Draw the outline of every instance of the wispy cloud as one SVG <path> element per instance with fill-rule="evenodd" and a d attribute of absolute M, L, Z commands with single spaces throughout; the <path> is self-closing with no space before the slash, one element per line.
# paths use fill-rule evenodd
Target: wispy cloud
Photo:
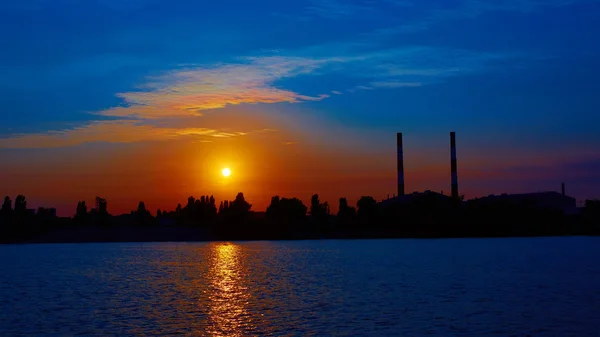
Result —
<path fill-rule="evenodd" d="M 106 116 L 146 118 L 174 117 L 179 116 L 200 115 L 202 111 L 221 108 L 231 105 L 263 103 L 279 103 L 283 102 L 294 103 L 306 101 L 316 101 L 328 98 L 327 93 L 316 96 L 310 96 L 275 87 L 272 83 L 281 79 L 310 73 L 328 61 L 296 57 L 248 57 L 240 59 L 241 63 L 233 64 L 225 64 L 209 67 L 199 67 L 175 70 L 165 75 L 151 78 L 142 87 L 146 91 L 137 91 L 116 94 L 128 105 L 124 107 L 117 107 L 98 112 L 98 114 Z"/>
<path fill-rule="evenodd" d="M 109 143 L 128 143 L 132 142 L 166 140 L 173 139 L 186 136 L 191 137 L 235 137 L 247 134 L 242 132 L 234 132 L 228 133 L 213 129 L 201 128 L 185 128 L 163 127 L 147 124 L 132 120 L 120 120 L 114 121 L 93 122 L 87 125 L 59 131 L 51 131 L 43 133 L 17 135 L 7 138 L 0 139 L 0 148 L 46 148 L 65 147 L 88 143 L 104 142 Z"/>
<path fill-rule="evenodd" d="M 341 72 L 346 76 L 371 79 L 353 89 L 368 90 L 375 88 L 395 88 L 420 85 L 438 82 L 442 79 L 464 73 L 481 71 L 498 60 L 504 60 L 515 56 L 507 54 L 476 53 L 462 50 L 420 47 L 402 48 L 369 52 L 356 51 L 345 55 L 333 55 L 318 57 L 302 57 L 283 54 L 279 55 L 246 57 L 240 58 L 238 63 L 222 64 L 214 66 L 201 66 L 175 70 L 161 76 L 149 78 L 148 82 L 141 86 L 143 90 L 116 94 L 125 101 L 126 106 L 112 108 L 96 113 L 105 116 L 136 118 L 158 118 L 201 115 L 203 111 L 222 108 L 231 105 L 265 103 L 297 103 L 309 101 L 319 101 L 329 97 L 330 94 L 308 95 L 277 87 L 276 82 L 282 79 L 306 75 L 316 76 L 329 72 Z M 335 91 L 330 93 L 340 95 L 341 91 Z"/>
<path fill-rule="evenodd" d="M 370 87 L 379 88 L 393 88 L 412 87 L 419 87 L 423 84 L 416 82 L 411 82 L 391 81 L 375 81 L 377 82 L 373 82 L 369 83 Z"/>
<path fill-rule="evenodd" d="M 443 48 L 419 47 L 418 46 L 378 51 L 368 54 L 362 54 L 362 58 L 349 61 L 344 65 L 347 72 L 356 78 L 365 78 L 365 83 L 346 90 L 352 92 L 359 90 L 370 90 L 376 88 L 392 88 L 415 87 L 438 83 L 446 81 L 453 77 L 482 73 L 517 65 L 535 59 L 534 55 L 512 52 L 502 52 L 492 53 Z"/>
<path fill-rule="evenodd" d="M 205 118 L 197 119 L 204 111 L 224 108 L 231 105 L 250 104 L 298 103 L 320 101 L 332 95 L 340 95 L 343 91 L 335 90 L 325 94 L 309 95 L 280 87 L 280 80 L 303 76 L 316 76 L 333 73 L 365 82 L 347 89 L 346 92 L 421 86 L 442 81 L 460 74 L 486 71 L 498 61 L 513 58 L 520 55 L 480 53 L 440 48 L 412 47 L 367 51 L 349 48 L 345 54 L 327 54 L 327 46 L 310 50 L 320 57 L 308 56 L 306 51 L 279 51 L 274 55 L 242 57 L 231 63 L 188 67 L 176 69 L 160 76 L 149 77 L 139 90 L 117 94 L 123 101 L 123 105 L 91 113 L 96 115 L 109 116 L 118 120 L 92 122 L 86 126 L 44 133 L 14 136 L 0 140 L 0 148 L 54 147 L 67 146 L 89 142 L 131 142 L 172 139 L 179 137 L 200 137 L 204 139 L 236 137 L 246 135 L 247 130 L 230 130 L 222 123 L 231 123 L 224 120 L 207 128 L 196 128 L 192 126 L 207 126 Z M 177 120 L 176 126 L 169 124 L 171 120 Z"/>

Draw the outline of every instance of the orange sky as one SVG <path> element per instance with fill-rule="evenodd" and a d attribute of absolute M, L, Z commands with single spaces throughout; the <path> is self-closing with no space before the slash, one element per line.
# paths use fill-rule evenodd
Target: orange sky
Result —
<path fill-rule="evenodd" d="M 13 198 L 20 192 L 28 197 L 30 207 L 45 206 L 58 208 L 61 215 L 72 215 L 78 200 L 84 200 L 91 206 L 96 195 L 108 198 L 110 213 L 119 214 L 135 209 L 139 201 L 143 200 L 149 209 L 174 209 L 178 202 L 185 204 L 188 196 L 214 195 L 218 200 L 233 199 L 237 192 L 243 192 L 255 210 L 264 211 L 272 196 L 298 197 L 308 204 L 312 194 L 317 193 L 336 210 L 339 197 L 347 197 L 353 205 L 362 194 L 381 199 L 396 192 L 395 134 L 344 129 L 323 123 L 316 118 L 300 115 L 285 119 L 267 118 L 259 112 L 240 109 L 225 110 L 215 114 L 206 114 L 203 127 L 208 129 L 227 120 L 229 136 L 200 135 L 194 134 L 164 139 L 158 138 L 136 142 L 96 143 L 54 148 L 8 151 L 6 157 L 11 159 L 0 164 L 4 178 L 1 191 Z M 495 173 L 485 169 L 495 165 L 501 168 L 513 166 L 527 159 L 517 151 L 507 152 L 498 150 L 489 156 L 479 153 L 472 140 L 461 138 L 458 133 L 460 192 L 468 197 L 502 191 L 502 182 L 524 180 L 524 174 Z M 407 191 L 424 190 L 449 191 L 449 147 L 447 133 L 427 139 L 409 133 L 405 138 L 405 153 Z M 136 135 L 119 131 L 112 135 L 125 141 Z M 75 133 L 62 138 L 72 141 L 90 136 Z M 559 189 L 560 180 L 554 184 L 541 183 L 539 188 Z M 232 169 L 232 175 L 225 179 L 220 172 L 225 167 Z M 310 133 L 304 132 L 310 124 L 314 125 Z M 491 185 L 484 183 L 495 179 L 499 180 Z"/>
<path fill-rule="evenodd" d="M 26 194 L 30 207 L 56 207 L 61 215 L 72 215 L 79 199 L 91 204 L 95 196 L 105 197 L 112 214 L 131 211 L 143 199 L 150 209 L 173 209 L 191 195 L 214 194 L 218 200 L 234 198 L 241 190 L 257 210 L 264 210 L 273 195 L 299 197 L 307 203 L 315 192 L 337 209 L 338 197 L 347 197 L 353 205 L 362 194 L 380 199 L 396 192 L 396 132 L 404 133 L 406 191 L 450 190 L 449 131 L 457 132 L 459 193 L 469 198 L 488 194 L 558 190 L 565 181 L 568 193 L 580 200 L 600 197 L 600 135 L 594 126 L 600 124 L 599 50 L 593 28 L 599 22 L 585 0 L 508 1 L 491 5 L 484 1 L 418 2 L 406 7 L 405 1 L 369 1 L 354 7 L 342 1 L 280 2 L 267 1 L 233 6 L 227 3 L 190 1 L 173 6 L 157 1 L 106 1 L 52 1 L 30 0 L 0 0 L 3 31 L 12 33 L 0 55 L 0 195 Z M 567 17 L 576 19 L 556 31 L 547 24 Z M 219 173 L 227 165 L 233 174 L 225 181 Z"/>

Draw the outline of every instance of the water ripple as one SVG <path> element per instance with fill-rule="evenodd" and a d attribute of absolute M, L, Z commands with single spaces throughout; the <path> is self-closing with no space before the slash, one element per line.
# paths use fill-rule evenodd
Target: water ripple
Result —
<path fill-rule="evenodd" d="M 116 336 L 373 336 L 420 335 L 483 336 L 487 335 L 598 336 L 600 268 L 596 262 L 600 256 L 600 238 L 548 238 L 541 239 L 449 240 L 389 240 L 226 243 L 198 243 L 50 245 L 30 245 L 0 246 L 0 335 L 65 336 L 79 335 Z"/>

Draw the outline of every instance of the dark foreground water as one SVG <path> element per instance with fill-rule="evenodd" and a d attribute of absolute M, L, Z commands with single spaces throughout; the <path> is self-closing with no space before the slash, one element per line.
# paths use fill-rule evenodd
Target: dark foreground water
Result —
<path fill-rule="evenodd" d="M 140 335 L 244 336 L 261 335 L 330 336 L 338 335 L 355 336 L 491 335 L 508 336 L 600 336 L 600 238 L 566 238 L 422 240 L 385 240 L 218 243 L 64 244 L 0 246 L 0 336 L 33 335 L 45 336 L 54 335 Z"/>

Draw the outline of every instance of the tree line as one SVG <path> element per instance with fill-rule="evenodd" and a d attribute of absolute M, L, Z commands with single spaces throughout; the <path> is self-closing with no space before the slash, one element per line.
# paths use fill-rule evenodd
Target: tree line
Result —
<path fill-rule="evenodd" d="M 214 196 L 189 197 L 184 207 L 180 204 L 173 210 L 157 210 L 156 214 L 150 214 L 142 200 L 129 214 L 114 216 L 109 213 L 107 199 L 96 197 L 94 207 L 90 209 L 84 200 L 77 203 L 74 216 L 70 218 L 58 218 L 53 210 L 40 207 L 35 211 L 27 208 L 27 198 L 21 194 L 16 197 L 13 205 L 10 197 L 5 197 L 0 213 L 0 241 L 16 241 L 42 235 L 57 228 L 69 228 L 73 230 L 89 227 L 108 228 L 192 228 L 203 229 L 210 238 L 225 239 L 264 239 L 389 237 L 457 237 L 592 234 L 600 234 L 600 200 L 588 200 L 580 214 L 573 216 L 566 215 L 557 209 L 537 209 L 526 203 L 512 204 L 504 202 L 484 203 L 476 199 L 465 202 L 444 197 L 434 193 L 420 194 L 403 203 L 378 203 L 373 197 L 364 196 L 352 207 L 346 198 L 339 198 L 338 213 L 332 215 L 329 203 L 321 201 L 318 194 L 313 195 L 308 206 L 299 199 L 274 196 L 265 212 L 254 212 L 242 193 L 238 193 L 234 199 L 221 201 L 218 206 Z"/>

